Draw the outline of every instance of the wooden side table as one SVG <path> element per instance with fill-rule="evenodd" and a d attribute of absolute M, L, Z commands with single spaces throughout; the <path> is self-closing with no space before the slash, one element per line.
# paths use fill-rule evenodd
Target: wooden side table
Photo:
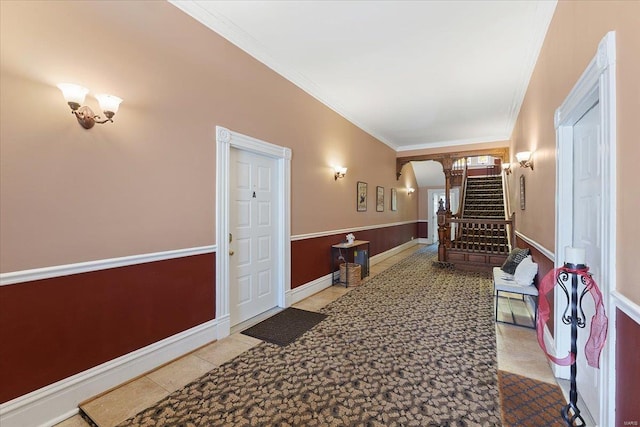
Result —
<path fill-rule="evenodd" d="M 369 271 L 370 265 L 369 261 L 370 245 L 370 241 L 356 240 L 352 243 L 340 243 L 331 246 L 331 260 L 332 284 L 342 283 L 347 287 L 349 282 L 348 275 L 349 270 L 347 267 L 344 282 L 340 279 L 340 262 L 351 263 L 357 263 L 361 265 L 361 279 L 369 276 Z"/>

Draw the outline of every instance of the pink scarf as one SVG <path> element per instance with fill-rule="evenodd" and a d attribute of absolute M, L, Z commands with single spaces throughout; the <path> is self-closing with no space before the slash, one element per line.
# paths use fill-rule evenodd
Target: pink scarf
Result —
<path fill-rule="evenodd" d="M 539 290 L 540 299 L 538 307 L 537 330 L 537 337 L 539 344 L 549 359 L 559 365 L 566 366 L 575 363 L 576 354 L 570 352 L 565 358 L 558 358 L 548 353 L 543 337 L 544 331 L 544 327 L 549 318 L 550 310 L 548 301 L 545 296 L 556 286 L 558 276 L 562 273 L 577 274 L 579 278 L 583 278 L 586 288 L 593 298 L 595 303 L 596 311 L 591 322 L 591 328 L 589 337 L 585 345 L 585 355 L 589 366 L 599 368 L 599 360 L 601 351 L 604 346 L 607 334 L 608 319 L 605 313 L 604 306 L 602 300 L 602 295 L 596 283 L 588 273 L 588 267 L 581 269 L 571 269 L 566 267 L 562 267 L 551 271 L 544 277 L 540 283 Z M 571 286 L 569 282 L 568 289 L 571 292 Z"/>

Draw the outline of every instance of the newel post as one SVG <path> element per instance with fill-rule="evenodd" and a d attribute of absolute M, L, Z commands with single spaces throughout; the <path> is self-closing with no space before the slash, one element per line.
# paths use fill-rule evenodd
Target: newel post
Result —
<path fill-rule="evenodd" d="M 445 199 L 440 199 L 437 213 L 438 235 L 439 242 L 438 249 L 438 261 L 442 262 L 446 262 L 446 255 L 447 227 L 448 227 L 446 211 L 444 204 L 445 204 Z"/>

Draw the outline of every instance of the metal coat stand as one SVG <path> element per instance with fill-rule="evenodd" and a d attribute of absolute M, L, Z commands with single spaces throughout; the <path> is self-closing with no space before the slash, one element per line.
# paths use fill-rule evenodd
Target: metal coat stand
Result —
<path fill-rule="evenodd" d="M 561 409 L 561 414 L 568 427 L 577 427 L 586 426 L 585 422 L 580 414 L 580 410 L 577 405 L 577 388 L 576 384 L 577 366 L 577 328 L 585 328 L 586 322 L 585 315 L 582 306 L 582 300 L 589 290 L 586 286 L 584 276 L 572 272 L 562 271 L 557 278 L 557 283 L 564 292 L 567 299 L 567 305 L 562 317 L 562 322 L 567 325 L 571 325 L 571 352 L 574 356 L 574 361 L 570 367 L 570 386 L 569 403 Z M 586 270 L 586 265 L 582 264 L 577 264 L 565 263 L 564 267 L 573 271 L 580 270 Z M 578 298 L 578 277 L 585 287 Z M 567 286 L 570 278 L 571 279 L 570 292 Z"/>

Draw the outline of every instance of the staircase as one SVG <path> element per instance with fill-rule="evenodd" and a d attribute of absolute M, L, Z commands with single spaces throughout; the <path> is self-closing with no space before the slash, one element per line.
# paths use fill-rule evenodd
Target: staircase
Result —
<path fill-rule="evenodd" d="M 505 211 L 502 181 L 502 175 L 484 177 L 468 177 L 466 181 L 464 204 L 459 218 L 451 221 L 457 228 L 454 239 L 451 243 L 451 247 L 447 251 L 447 261 L 454 264 L 458 267 L 476 270 L 490 270 L 494 266 L 502 264 L 510 251 L 507 225 L 512 222 L 505 220 Z"/>
<path fill-rule="evenodd" d="M 500 174 L 499 176 L 479 177 L 468 177 L 465 192 L 464 208 L 462 214 L 462 218 L 469 219 L 488 219 L 501 220 L 505 219 L 505 211 L 502 184 L 502 178 Z"/>

